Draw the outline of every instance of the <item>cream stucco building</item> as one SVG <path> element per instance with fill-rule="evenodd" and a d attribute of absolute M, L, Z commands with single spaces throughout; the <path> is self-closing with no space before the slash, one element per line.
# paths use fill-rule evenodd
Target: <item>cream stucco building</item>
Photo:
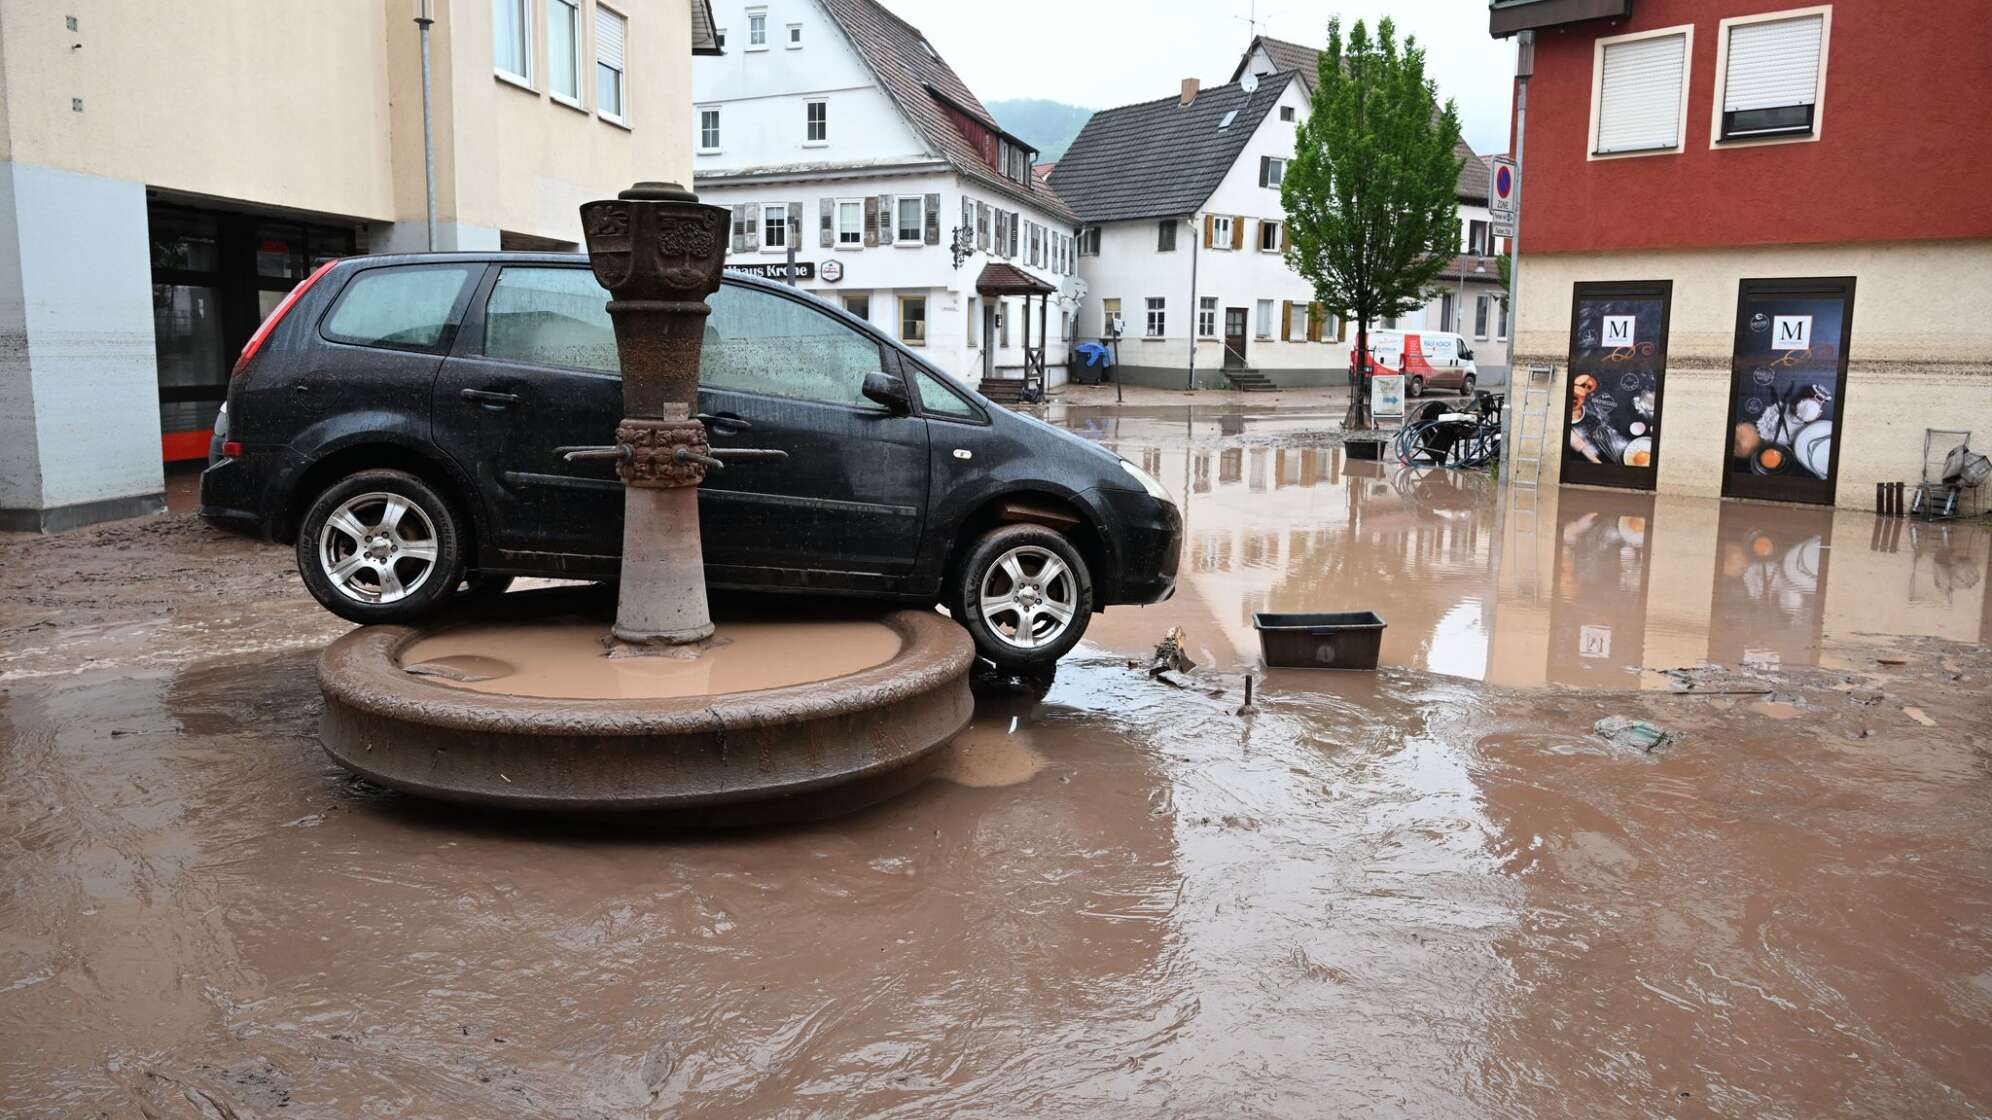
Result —
<path fill-rule="evenodd" d="M 63 4 L 0 2 L 0 529 L 52 529 L 161 508 L 164 460 L 200 458 L 236 352 L 263 316 L 320 261 L 343 255 L 428 249 L 418 0 L 208 0 L 190 5 L 94 0 Z M 645 178 L 690 182 L 690 55 L 717 49 L 707 0 L 431 0 L 431 91 L 437 249 L 562 248 L 579 242 L 578 204 Z"/>

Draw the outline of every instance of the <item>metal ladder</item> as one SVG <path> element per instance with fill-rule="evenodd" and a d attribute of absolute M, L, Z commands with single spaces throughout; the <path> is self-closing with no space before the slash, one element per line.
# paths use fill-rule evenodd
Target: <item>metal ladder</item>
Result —
<path fill-rule="evenodd" d="M 1507 514 L 1513 522 L 1516 548 L 1525 558 L 1518 571 L 1517 591 L 1522 599 L 1533 600 L 1538 597 L 1536 553 L 1537 520 L 1543 460 L 1548 450 L 1554 366 L 1531 365 L 1527 368 L 1520 401 L 1514 413 L 1514 438 L 1508 443 Z"/>

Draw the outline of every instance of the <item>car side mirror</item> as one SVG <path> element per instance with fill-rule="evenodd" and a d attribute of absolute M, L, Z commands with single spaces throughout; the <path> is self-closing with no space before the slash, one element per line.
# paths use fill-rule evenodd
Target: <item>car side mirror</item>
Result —
<path fill-rule="evenodd" d="M 1469 361 L 1474 360 L 1474 355 L 1472 350 L 1463 348 L 1460 352 L 1461 359 Z"/>
<path fill-rule="evenodd" d="M 910 413 L 911 406 L 906 384 L 901 377 L 880 371 L 867 374 L 862 385 L 862 393 L 865 398 L 883 406 L 891 413 L 898 415 Z"/>

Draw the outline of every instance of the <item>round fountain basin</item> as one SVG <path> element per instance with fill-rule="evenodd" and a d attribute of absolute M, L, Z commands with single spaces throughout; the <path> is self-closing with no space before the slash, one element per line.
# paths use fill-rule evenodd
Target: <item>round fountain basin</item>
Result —
<path fill-rule="evenodd" d="M 692 661 L 666 657 L 609 658 L 599 643 L 607 620 L 510 606 L 491 621 L 451 620 L 427 627 L 369 626 L 342 635 L 320 657 L 320 681 L 326 704 L 320 740 L 332 758 L 365 778 L 413 794 L 457 802 L 549 810 L 692 809 L 788 797 L 882 776 L 918 760 L 949 741 L 973 715 L 968 681 L 973 645 L 961 627 L 932 611 L 902 610 L 856 619 L 719 623 L 721 643 Z"/>

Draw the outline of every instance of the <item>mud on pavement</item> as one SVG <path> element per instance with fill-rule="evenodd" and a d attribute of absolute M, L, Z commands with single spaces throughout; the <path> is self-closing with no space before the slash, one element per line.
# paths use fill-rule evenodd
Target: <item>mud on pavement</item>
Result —
<path fill-rule="evenodd" d="M 1630 608 L 1582 611 L 1605 583 L 1556 560 L 1604 534 L 1546 528 L 1539 618 L 1511 566 L 1475 567 L 1512 526 L 1375 501 L 1357 520 L 1345 492 L 1197 521 L 1223 491 L 1221 464 L 1190 532 L 1279 530 L 1278 567 L 1219 566 L 1219 542 L 1168 608 L 1105 616 L 1044 693 L 985 691 L 975 724 L 913 789 L 875 808 L 820 823 L 698 832 L 649 818 L 575 822 L 439 809 L 364 786 L 328 763 L 316 744 L 315 651 L 344 628 L 306 598 L 283 550 L 212 532 L 184 515 L 0 543 L 0 1113 L 23 1116 L 1316 1115 L 1975 1116 L 1992 1110 L 1991 656 L 1975 638 L 1861 636 L 1835 622 L 1761 639 L 1781 657 L 1667 665 L 1685 625 L 1649 582 L 1634 652 Z M 1324 555 L 1389 556 L 1418 561 L 1356 588 L 1393 623 L 1382 673 L 1268 673 L 1243 717 L 1240 608 L 1287 594 Z M 1134 669 L 1169 625 L 1185 625 L 1202 667 L 1179 689 Z M 1569 688 L 1582 624 L 1613 628 L 1612 670 Z M 1664 726 L 1673 738 L 1651 752 L 1614 745 L 1591 730 L 1614 715 Z M 1913 551 L 1854 559 L 1841 529 L 1831 573 L 1909 570 Z M 1480 673 L 1434 673 L 1418 650 L 1479 648 Z M 1720 526 L 1711 528 L 1705 604 L 1728 605 Z M 1630 571 L 1633 526 L 1612 515 L 1611 567 Z M 1453 606 L 1402 572 L 1436 567 L 1455 586 Z M 1226 598 L 1222 582 L 1274 579 Z M 1251 431 L 1209 437 L 1218 454 Z M 1670 531 L 1659 509 L 1642 540 Z"/>

